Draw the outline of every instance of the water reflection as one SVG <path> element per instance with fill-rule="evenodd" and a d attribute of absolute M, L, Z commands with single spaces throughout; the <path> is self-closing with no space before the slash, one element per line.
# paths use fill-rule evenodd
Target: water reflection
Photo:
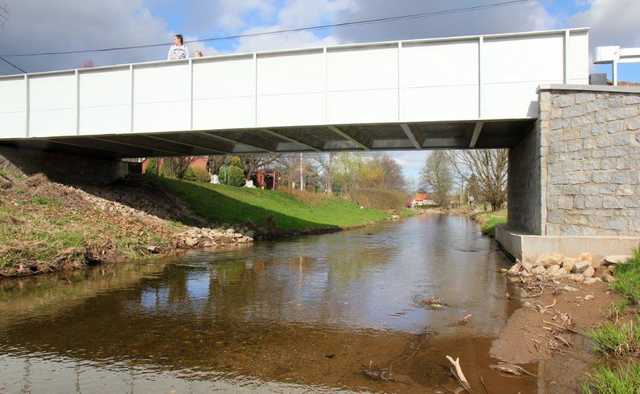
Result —
<path fill-rule="evenodd" d="M 114 267 L 110 284 L 88 292 L 86 283 L 100 282 L 90 275 L 74 285 L 83 289 L 70 300 L 54 294 L 69 292 L 68 281 L 51 279 L 45 284 L 0 290 L 0 350 L 1 382 L 9 381 L 8 392 L 18 390 L 20 371 L 27 361 L 41 369 L 35 376 L 69 389 L 72 371 L 87 369 L 84 379 L 75 378 L 83 392 L 100 392 L 100 381 L 126 386 L 125 373 L 136 377 L 141 391 L 154 391 L 153 383 L 169 372 L 161 392 L 179 386 L 179 391 L 204 391 L 238 386 L 271 391 L 298 390 L 293 386 L 279 386 L 272 382 L 321 385 L 354 389 L 420 391 L 440 385 L 448 379 L 446 369 L 439 367 L 427 374 L 416 366 L 442 361 L 444 352 L 457 348 L 462 355 L 488 347 L 488 340 L 501 328 L 512 306 L 504 297 L 506 283 L 496 271 L 505 261 L 488 239 L 481 237 L 476 226 L 465 218 L 435 215 L 360 230 L 274 243 L 264 243 L 245 249 L 215 253 L 201 252 L 142 268 Z M 361 365 L 372 361 L 384 366 L 392 362 L 396 371 L 407 376 L 402 386 L 396 387 L 368 381 L 358 373 Z M 11 303 L 11 295 L 23 307 L 30 298 L 37 305 L 43 286 L 59 305 L 53 308 L 34 307 L 19 308 Z M 438 311 L 426 310 L 415 303 L 418 299 L 439 296 L 451 307 Z M 454 323 L 467 314 L 473 314 L 472 324 L 461 328 Z M 437 332 L 437 339 L 424 346 L 425 332 Z M 486 364 L 473 366 L 491 379 L 491 374 Z M 127 280 L 118 280 L 120 273 L 126 273 Z"/>

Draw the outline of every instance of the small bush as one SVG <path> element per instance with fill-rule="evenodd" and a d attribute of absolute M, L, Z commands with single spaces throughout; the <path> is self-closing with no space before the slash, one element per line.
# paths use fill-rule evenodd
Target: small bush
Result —
<path fill-rule="evenodd" d="M 607 367 L 601 367 L 597 369 L 590 375 L 590 379 L 582 387 L 583 394 L 636 394 L 640 393 L 640 363 L 633 362 L 622 367 L 614 369 Z"/>
<path fill-rule="evenodd" d="M 245 178 L 244 171 L 240 168 L 236 166 L 230 165 L 225 165 L 220 168 L 219 173 L 219 178 L 221 183 L 226 185 L 240 187 L 245 184 Z"/>
<path fill-rule="evenodd" d="M 189 168 L 185 174 L 184 179 L 190 181 L 195 181 L 203 183 L 209 183 L 211 178 L 209 172 L 201 168 L 195 167 L 197 168 Z"/>

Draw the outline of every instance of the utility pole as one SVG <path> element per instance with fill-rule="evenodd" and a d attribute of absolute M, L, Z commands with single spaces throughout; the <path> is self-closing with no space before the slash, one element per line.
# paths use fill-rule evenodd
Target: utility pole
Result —
<path fill-rule="evenodd" d="M 300 184 L 300 190 L 303 191 L 304 191 L 304 184 L 303 165 L 303 156 L 302 151 L 299 155 L 299 162 L 300 166 L 299 170 Z"/>

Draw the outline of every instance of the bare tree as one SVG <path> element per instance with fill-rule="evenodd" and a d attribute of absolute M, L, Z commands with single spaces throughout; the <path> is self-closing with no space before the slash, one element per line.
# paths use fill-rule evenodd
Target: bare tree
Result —
<path fill-rule="evenodd" d="M 448 205 L 449 195 L 453 186 L 453 178 L 450 157 L 445 151 L 435 151 L 429 155 L 422 171 L 421 179 L 422 187 L 431 192 L 433 199 L 438 205 L 444 206 Z"/>
<path fill-rule="evenodd" d="M 221 167 L 225 164 L 227 159 L 227 155 L 212 155 L 207 157 L 207 168 L 210 174 L 215 175 L 219 174 L 219 171 Z"/>
<path fill-rule="evenodd" d="M 469 184 L 473 184 L 474 192 L 479 200 L 490 204 L 493 211 L 501 209 L 507 198 L 508 156 L 508 150 L 504 149 L 497 150 L 477 150 L 451 151 L 449 154 L 454 168 L 458 176 L 465 180 Z"/>
<path fill-rule="evenodd" d="M 333 193 L 333 176 L 332 178 L 335 155 L 335 152 L 330 152 L 326 153 L 321 153 L 314 156 L 312 160 L 313 160 L 318 168 L 318 173 L 321 174 L 323 187 L 325 192 L 331 194 Z"/>
<path fill-rule="evenodd" d="M 256 153 L 243 155 L 241 157 L 243 161 L 245 171 L 247 179 L 251 179 L 259 169 L 264 169 L 277 163 L 282 159 L 282 155 L 277 153 Z"/>
<path fill-rule="evenodd" d="M 168 168 L 172 175 L 179 179 L 183 179 L 186 173 L 189 168 L 195 157 L 193 156 L 186 156 L 182 157 L 174 157 L 166 158 L 165 162 Z"/>

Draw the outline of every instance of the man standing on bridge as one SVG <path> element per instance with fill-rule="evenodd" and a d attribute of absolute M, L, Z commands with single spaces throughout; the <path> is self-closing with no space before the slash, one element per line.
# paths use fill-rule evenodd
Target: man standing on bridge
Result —
<path fill-rule="evenodd" d="M 177 34 L 174 38 L 174 45 L 171 46 L 168 53 L 167 60 L 178 60 L 185 59 L 189 58 L 189 52 L 188 47 L 184 45 L 184 40 L 182 34 Z"/>

